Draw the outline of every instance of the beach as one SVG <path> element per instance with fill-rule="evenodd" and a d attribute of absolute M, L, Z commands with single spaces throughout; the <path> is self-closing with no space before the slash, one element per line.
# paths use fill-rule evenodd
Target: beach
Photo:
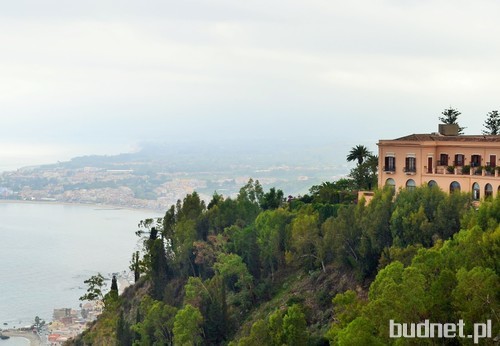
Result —
<path fill-rule="evenodd" d="M 29 340 L 30 344 L 30 346 L 39 346 L 43 345 L 43 344 L 39 336 L 31 331 L 15 330 L 3 330 L 2 333 L 3 335 L 11 337 L 21 337 Z"/>

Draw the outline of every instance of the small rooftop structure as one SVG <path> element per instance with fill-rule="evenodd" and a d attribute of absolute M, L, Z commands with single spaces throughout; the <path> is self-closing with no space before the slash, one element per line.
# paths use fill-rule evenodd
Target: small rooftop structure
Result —
<path fill-rule="evenodd" d="M 443 135 L 444 136 L 458 136 L 459 134 L 459 128 L 458 124 L 439 124 L 438 128 L 439 134 Z"/>

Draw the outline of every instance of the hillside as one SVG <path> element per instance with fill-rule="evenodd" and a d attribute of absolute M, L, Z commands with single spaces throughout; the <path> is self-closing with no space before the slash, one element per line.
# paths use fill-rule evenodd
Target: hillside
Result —
<path fill-rule="evenodd" d="M 144 238 L 144 250 L 131 262 L 139 280 L 120 297 L 108 294 L 104 313 L 88 331 L 68 344 L 75 345 L 151 345 L 155 344 L 238 345 L 378 345 L 392 344 L 399 340 L 389 338 L 389 323 L 391 319 L 404 323 L 417 323 L 427 320 L 443 323 L 465 321 L 466 331 L 472 334 L 474 323 L 492 322 L 492 336 L 474 336 L 484 344 L 494 344 L 498 339 L 499 327 L 497 315 L 500 308 L 500 227 L 500 198 L 483 202 L 479 209 L 472 208 L 468 195 L 457 193 L 448 195 L 436 188 L 423 187 L 394 194 L 390 189 L 377 191 L 371 203 L 354 203 L 354 196 L 342 188 L 342 182 L 324 184 L 311 188 L 311 193 L 300 199 L 284 201 L 282 191 L 274 189 L 264 192 L 259 184 L 250 180 L 234 199 L 215 194 L 207 206 L 194 192 L 169 209 L 162 220 L 145 220 L 138 234 Z M 454 342 L 469 342 L 456 336 Z"/>

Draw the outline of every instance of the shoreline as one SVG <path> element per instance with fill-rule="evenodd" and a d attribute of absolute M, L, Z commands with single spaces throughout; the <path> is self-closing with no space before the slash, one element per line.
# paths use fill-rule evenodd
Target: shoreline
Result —
<path fill-rule="evenodd" d="M 23 338 L 28 340 L 30 345 L 31 346 L 42 346 L 43 344 L 41 338 L 36 334 L 32 333 L 34 332 L 18 330 L 7 329 L 2 331 L 3 335 L 8 336 L 12 338 Z"/>
<path fill-rule="evenodd" d="M 136 208 L 128 206 L 113 205 L 105 204 L 86 203 L 72 202 L 54 201 L 26 200 L 4 199 L 0 199 L 0 204 L 39 204 L 54 205 L 73 206 L 92 207 L 98 210 L 117 210 L 140 211 L 144 211 L 154 213 L 165 213 L 160 209 L 140 208 Z"/>

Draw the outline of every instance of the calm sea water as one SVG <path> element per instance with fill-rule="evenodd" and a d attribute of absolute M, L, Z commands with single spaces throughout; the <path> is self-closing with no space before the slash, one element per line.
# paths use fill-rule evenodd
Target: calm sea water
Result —
<path fill-rule="evenodd" d="M 83 281 L 98 272 L 106 276 L 112 273 L 127 270 L 132 253 L 139 247 L 135 233 L 139 219 L 162 216 L 154 212 L 117 209 L 108 209 L 90 206 L 18 203 L 0 203 L 0 328 L 25 326 L 33 323 L 36 315 L 48 321 L 52 319 L 53 308 L 77 308 L 81 302 L 77 299 L 87 291 Z"/>
<path fill-rule="evenodd" d="M 0 345 L 3 346 L 29 346 L 30 344 L 29 340 L 25 338 L 14 337 L 6 340 L 0 340 Z"/>

